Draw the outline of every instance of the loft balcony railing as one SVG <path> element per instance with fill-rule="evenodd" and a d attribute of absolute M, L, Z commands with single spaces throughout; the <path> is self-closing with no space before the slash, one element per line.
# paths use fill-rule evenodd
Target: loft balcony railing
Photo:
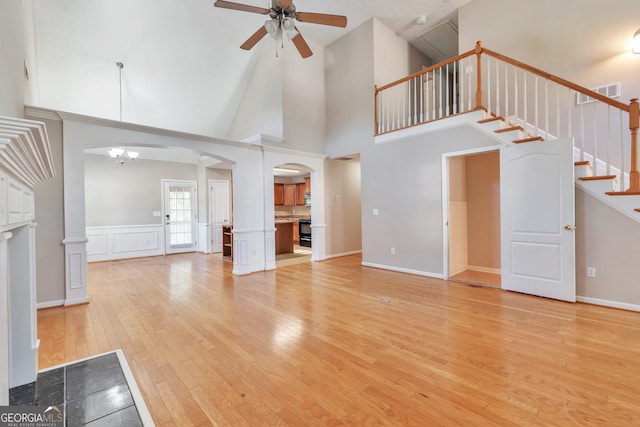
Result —
<path fill-rule="evenodd" d="M 478 42 L 475 49 L 386 85 L 375 88 L 375 135 L 381 135 L 476 110 L 483 110 L 487 118 L 500 118 L 506 127 L 520 127 L 525 138 L 553 139 L 572 137 L 581 161 L 591 160 L 595 175 L 619 175 L 619 188 L 629 193 L 640 194 L 640 174 L 638 170 L 638 130 L 640 126 L 640 108 L 636 97 L 626 104 L 604 94 L 581 86 L 485 48 Z"/>

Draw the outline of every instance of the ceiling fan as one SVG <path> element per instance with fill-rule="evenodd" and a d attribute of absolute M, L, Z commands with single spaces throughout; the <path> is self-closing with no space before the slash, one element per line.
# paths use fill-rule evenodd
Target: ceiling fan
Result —
<path fill-rule="evenodd" d="M 242 44 L 241 48 L 245 50 L 250 50 L 265 36 L 269 34 L 276 39 L 285 35 L 291 40 L 303 58 L 310 57 L 313 53 L 305 40 L 296 27 L 295 21 L 306 23 L 312 23 L 332 26 L 344 28 L 347 24 L 347 19 L 345 16 L 305 12 L 297 12 L 292 0 L 270 0 L 269 8 L 264 8 L 221 0 L 217 0 L 214 4 L 215 7 L 223 8 L 268 15 L 270 19 Z"/>

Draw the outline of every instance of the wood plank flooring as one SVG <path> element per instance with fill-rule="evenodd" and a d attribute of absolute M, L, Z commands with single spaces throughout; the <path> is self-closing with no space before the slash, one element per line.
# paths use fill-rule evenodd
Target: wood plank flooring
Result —
<path fill-rule="evenodd" d="M 40 369 L 122 347 L 158 426 L 365 425 L 397 426 L 454 425 L 474 426 L 493 425 L 640 425 L 640 314 L 583 304 L 572 304 L 480 287 L 361 267 L 359 256 L 288 266 L 274 271 L 239 277 L 231 275 L 231 263 L 201 253 L 121 261 L 89 265 L 89 305 L 39 311 Z"/>

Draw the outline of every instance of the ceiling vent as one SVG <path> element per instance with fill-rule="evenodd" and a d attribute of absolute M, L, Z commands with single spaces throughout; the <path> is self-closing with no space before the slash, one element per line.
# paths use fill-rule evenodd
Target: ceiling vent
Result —
<path fill-rule="evenodd" d="M 610 98 L 619 98 L 621 91 L 621 83 L 615 83 L 607 85 L 598 87 L 592 89 L 593 91 Z M 576 105 L 591 103 L 597 101 L 597 100 L 585 94 L 580 93 L 576 93 Z"/>

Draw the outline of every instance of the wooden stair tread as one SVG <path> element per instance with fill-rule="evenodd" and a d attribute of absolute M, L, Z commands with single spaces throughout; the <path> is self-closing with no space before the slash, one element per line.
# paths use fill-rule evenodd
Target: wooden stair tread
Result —
<path fill-rule="evenodd" d="M 615 192 L 611 191 L 613 192 L 606 192 L 607 195 L 614 196 L 636 196 L 640 195 L 640 192 L 636 191 L 629 191 Z"/>
<path fill-rule="evenodd" d="M 588 161 L 576 161 L 578 162 L 574 162 L 574 166 L 586 166 L 590 164 L 590 162 Z"/>
<path fill-rule="evenodd" d="M 488 123 L 495 121 L 504 121 L 504 118 L 497 116 L 489 118 L 480 120 L 477 123 L 481 124 Z"/>
<path fill-rule="evenodd" d="M 544 138 L 540 136 L 536 136 L 538 137 L 532 137 L 515 140 L 514 139 L 513 143 L 517 144 L 529 142 L 540 141 L 544 141 Z"/>
<path fill-rule="evenodd" d="M 520 126 L 511 126 L 513 127 L 509 127 L 500 129 L 493 131 L 496 133 L 501 133 L 513 131 L 523 131 L 524 129 Z"/>
<path fill-rule="evenodd" d="M 594 176 L 584 177 L 580 177 L 579 180 L 585 181 L 600 180 L 615 179 L 616 177 L 616 175 L 608 175 L 604 176 Z"/>

